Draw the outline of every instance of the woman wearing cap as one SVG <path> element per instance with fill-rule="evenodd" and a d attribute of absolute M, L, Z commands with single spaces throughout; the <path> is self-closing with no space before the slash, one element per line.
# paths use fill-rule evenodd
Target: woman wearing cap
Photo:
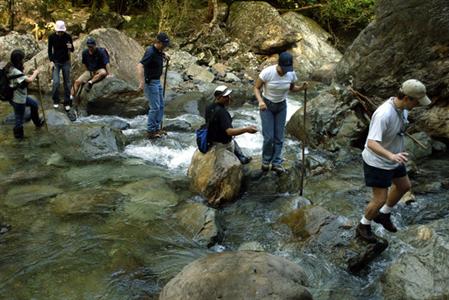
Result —
<path fill-rule="evenodd" d="M 70 97 L 70 89 L 71 85 L 70 80 L 70 71 L 71 67 L 70 58 L 70 52 L 74 51 L 72 38 L 66 31 L 66 27 L 64 21 L 58 20 L 55 24 L 55 32 L 50 35 L 48 39 L 48 58 L 53 64 L 52 68 L 53 72 L 52 77 L 53 84 L 52 93 L 52 97 L 54 105 L 54 108 L 58 108 L 60 100 L 59 95 L 60 73 L 62 71 L 64 83 L 64 105 L 66 110 L 70 109 L 71 102 Z"/>
<path fill-rule="evenodd" d="M 270 168 L 278 174 L 285 172 L 282 166 L 282 150 L 284 139 L 284 131 L 286 119 L 287 106 L 286 99 L 289 91 L 296 92 L 306 89 L 307 86 L 305 82 L 301 87 L 296 85 L 297 77 L 293 69 L 293 58 L 291 54 L 287 52 L 283 52 L 279 54 L 278 64 L 270 66 L 262 70 L 254 86 L 254 92 L 259 104 L 260 114 L 262 125 L 263 142 L 262 155 L 262 170 L 267 172 Z"/>
<path fill-rule="evenodd" d="M 24 139 L 24 132 L 23 127 L 25 111 L 26 106 L 29 106 L 31 110 L 31 118 L 36 127 L 39 128 L 44 125 L 44 121 L 39 118 L 38 107 L 38 102 L 27 95 L 27 87 L 37 76 L 40 70 L 36 69 L 30 77 L 24 75 L 24 61 L 25 55 L 22 50 L 14 50 L 11 54 L 10 61 L 5 68 L 9 69 L 8 73 L 8 77 L 11 78 L 10 82 L 10 86 L 14 89 L 13 98 L 10 102 L 13 107 L 15 116 L 15 126 L 13 130 L 14 137 L 18 139 Z"/>
<path fill-rule="evenodd" d="M 372 188 L 372 197 L 356 230 L 356 235 L 367 242 L 376 243 L 378 239 L 371 229 L 372 221 L 381 224 L 387 231 L 396 232 L 397 230 L 390 217 L 393 208 L 407 191 L 412 187 L 404 164 L 408 161 L 408 153 L 404 151 L 404 134 L 408 123 L 406 112 L 420 105 L 425 107 L 432 102 L 426 95 L 426 88 L 419 80 L 411 79 L 403 83 L 397 96 L 389 99 L 376 109 L 371 119 L 365 147 L 362 153 L 365 184 Z"/>

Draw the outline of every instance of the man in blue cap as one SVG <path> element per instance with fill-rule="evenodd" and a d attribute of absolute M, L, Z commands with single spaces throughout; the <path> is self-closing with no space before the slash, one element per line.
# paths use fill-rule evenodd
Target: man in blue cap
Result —
<path fill-rule="evenodd" d="M 87 49 L 84 49 L 82 53 L 82 63 L 85 67 L 86 71 L 82 73 L 80 77 L 76 80 L 72 89 L 71 100 L 77 94 L 79 89 L 82 84 L 87 84 L 86 91 L 90 91 L 93 84 L 101 80 L 109 74 L 108 70 L 110 69 L 109 64 L 109 56 L 106 49 L 100 47 L 96 47 L 96 40 L 92 37 L 88 37 L 86 41 Z"/>
<path fill-rule="evenodd" d="M 145 95 L 149 102 L 149 106 L 147 128 L 147 138 L 152 139 L 159 138 L 167 132 L 161 129 L 164 112 L 164 104 L 163 91 L 160 80 L 163 70 L 163 66 L 164 58 L 168 63 L 169 57 L 164 51 L 169 45 L 170 41 L 166 33 L 161 32 L 157 36 L 153 45 L 147 48 L 143 57 L 137 65 L 137 72 L 139 83 L 139 90 L 143 90 Z"/>

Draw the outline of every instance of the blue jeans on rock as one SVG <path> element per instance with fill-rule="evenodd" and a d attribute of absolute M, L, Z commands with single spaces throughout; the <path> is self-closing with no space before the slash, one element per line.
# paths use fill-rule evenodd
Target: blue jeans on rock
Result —
<path fill-rule="evenodd" d="M 60 73 L 62 69 L 62 73 L 64 82 L 64 105 L 70 105 L 70 88 L 71 84 L 70 79 L 70 73 L 71 65 L 70 61 L 63 63 L 54 63 L 52 75 L 53 84 L 52 91 L 52 97 L 54 104 L 59 104 L 60 100 L 59 95 Z"/>
<path fill-rule="evenodd" d="M 147 128 L 147 132 L 155 132 L 161 130 L 162 121 L 164 113 L 164 104 L 163 91 L 160 80 L 151 80 L 149 83 L 145 83 L 144 93 L 149 102 L 149 106 Z"/>
<path fill-rule="evenodd" d="M 38 102 L 30 97 L 28 96 L 26 99 L 26 103 L 22 104 L 19 104 L 12 101 L 10 102 L 14 109 L 15 119 L 15 129 L 23 128 L 25 111 L 26 106 L 29 106 L 31 111 L 31 118 L 33 122 L 36 126 L 40 126 L 40 121 L 38 109 Z"/>
<path fill-rule="evenodd" d="M 267 109 L 259 112 L 261 117 L 263 141 L 262 156 L 262 163 L 268 165 L 270 164 L 278 166 L 282 164 L 283 159 L 281 157 L 284 139 L 284 131 L 286 119 L 287 108 L 287 104 L 285 100 L 279 103 L 275 103 L 265 98 L 264 99 Z"/>

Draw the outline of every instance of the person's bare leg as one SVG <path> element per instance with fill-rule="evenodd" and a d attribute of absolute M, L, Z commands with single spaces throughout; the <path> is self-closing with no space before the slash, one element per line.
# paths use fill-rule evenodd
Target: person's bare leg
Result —
<path fill-rule="evenodd" d="M 365 218 L 369 220 L 373 220 L 377 215 L 381 207 L 386 203 L 388 195 L 388 190 L 387 188 L 383 188 L 373 187 L 372 190 L 372 198 L 365 210 Z"/>
<path fill-rule="evenodd" d="M 104 70 L 102 70 L 98 72 L 93 76 L 93 78 L 89 80 L 89 81 L 93 84 L 101 80 L 105 77 L 107 76 L 107 72 Z"/>
<path fill-rule="evenodd" d="M 394 178 L 393 180 L 393 184 L 388 194 L 387 200 L 386 203 L 389 207 L 393 207 L 399 202 L 403 195 L 411 189 L 411 184 L 409 179 L 407 175 L 406 176 L 398 178 Z"/>

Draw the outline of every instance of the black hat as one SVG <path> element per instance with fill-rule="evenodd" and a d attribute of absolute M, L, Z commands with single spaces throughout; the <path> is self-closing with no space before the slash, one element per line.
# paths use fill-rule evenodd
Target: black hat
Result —
<path fill-rule="evenodd" d="M 170 42 L 170 40 L 167 34 L 163 32 L 161 32 L 156 36 L 158 37 L 156 37 L 158 41 L 162 43 L 164 46 L 168 46 Z"/>
<path fill-rule="evenodd" d="M 282 69 L 284 73 L 291 72 L 293 71 L 293 59 L 292 55 L 288 52 L 285 51 L 285 52 L 280 53 L 279 56 L 278 64 Z"/>

